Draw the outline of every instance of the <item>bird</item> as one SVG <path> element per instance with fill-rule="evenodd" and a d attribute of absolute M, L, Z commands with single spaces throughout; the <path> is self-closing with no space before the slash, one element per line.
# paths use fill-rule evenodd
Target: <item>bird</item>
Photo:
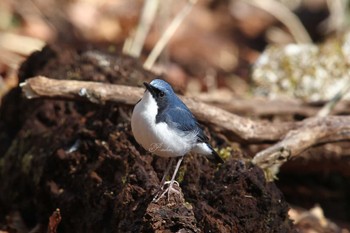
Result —
<path fill-rule="evenodd" d="M 158 200 L 168 192 L 168 200 L 171 193 L 180 193 L 172 186 L 176 183 L 179 187 L 178 183 L 175 179 L 182 161 L 185 155 L 191 152 L 204 155 L 210 160 L 216 163 L 224 163 L 222 159 L 208 142 L 208 138 L 195 117 L 189 109 L 175 93 L 170 84 L 161 79 L 153 79 L 150 83 L 144 82 L 145 90 L 143 96 L 136 104 L 133 110 L 131 118 L 131 127 L 135 140 L 146 150 L 158 156 L 171 159 L 166 169 L 160 184 L 160 190 L 164 190 L 159 196 L 158 193 L 153 200 Z M 178 157 L 178 160 L 173 174 L 170 181 L 165 181 L 173 163 Z M 165 184 L 169 185 L 164 191 Z"/>

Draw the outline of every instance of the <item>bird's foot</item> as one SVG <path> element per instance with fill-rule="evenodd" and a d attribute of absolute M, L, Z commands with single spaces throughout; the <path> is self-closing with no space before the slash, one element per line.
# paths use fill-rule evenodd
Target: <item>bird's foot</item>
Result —
<path fill-rule="evenodd" d="M 165 185 L 169 185 L 169 188 L 171 186 L 172 187 L 175 183 L 178 187 L 179 185 L 179 183 L 178 182 L 174 180 L 172 183 L 172 181 L 168 181 L 164 182 L 164 183 L 161 189 L 163 190 Z"/>
<path fill-rule="evenodd" d="M 153 202 L 157 202 L 167 194 L 168 196 L 168 202 L 170 199 L 170 195 L 174 193 L 175 194 L 179 195 L 180 193 L 180 191 L 179 191 L 172 186 L 175 184 L 179 187 L 179 183 L 176 181 L 166 181 L 161 188 L 159 193 L 153 198 Z M 164 187 L 167 185 L 170 185 L 165 189 L 164 191 Z M 162 191 L 163 191 L 160 195 L 158 194 Z"/>

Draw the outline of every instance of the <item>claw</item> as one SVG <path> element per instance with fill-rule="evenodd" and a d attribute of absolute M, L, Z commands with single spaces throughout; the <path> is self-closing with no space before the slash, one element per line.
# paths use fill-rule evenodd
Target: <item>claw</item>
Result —
<path fill-rule="evenodd" d="M 171 183 L 171 181 L 167 181 L 165 182 L 164 183 L 164 184 L 162 188 L 161 188 L 163 191 L 164 186 L 168 184 L 170 185 Z M 173 184 L 177 184 L 175 185 L 180 186 L 178 182 L 175 180 L 174 179 Z"/>
<path fill-rule="evenodd" d="M 169 186 L 162 192 L 160 196 L 158 195 L 159 193 L 153 198 L 153 202 L 157 202 L 167 194 L 168 194 L 168 201 L 170 200 L 170 196 L 173 192 L 174 193 L 178 195 L 181 193 L 172 186 L 175 184 L 179 187 L 179 183 L 176 181 L 167 181 L 167 183 L 166 181 L 161 189 L 162 190 L 163 190 L 165 185 L 169 184 Z"/>
<path fill-rule="evenodd" d="M 175 184 L 179 187 L 179 184 L 175 179 L 177 172 L 183 159 L 183 156 L 182 156 L 177 163 L 175 170 L 172 177 L 170 181 L 166 181 L 165 183 L 165 178 L 169 170 L 169 165 L 164 176 L 161 183 L 163 183 L 160 189 L 157 194 L 153 199 L 152 201 L 154 202 L 158 202 L 167 192 L 168 194 L 168 202 L 170 198 L 170 194 L 173 193 L 179 194 L 181 193 L 172 186 Z M 165 185 L 166 185 L 169 184 L 168 188 L 159 196 L 159 193 L 163 190 Z M 171 162 L 172 164 L 172 159 Z"/>

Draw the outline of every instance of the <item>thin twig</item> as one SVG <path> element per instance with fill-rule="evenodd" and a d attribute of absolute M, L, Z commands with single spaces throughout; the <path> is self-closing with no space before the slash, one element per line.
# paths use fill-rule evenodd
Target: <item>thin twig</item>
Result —
<path fill-rule="evenodd" d="M 264 10 L 271 14 L 272 15 L 287 27 L 297 43 L 312 43 L 312 40 L 310 36 L 303 25 L 295 14 L 291 12 L 288 8 L 281 3 L 277 1 L 271 0 L 263 0 L 265 1 L 257 0 L 243 0 L 244 2 Z"/>
<path fill-rule="evenodd" d="M 345 95 L 349 92 L 350 88 L 350 78 L 349 80 L 333 98 L 318 112 L 317 116 L 322 117 L 329 115 L 330 112 L 335 108 L 336 104 L 340 102 Z"/>
<path fill-rule="evenodd" d="M 348 1 L 346 0 L 327 0 L 326 2 L 330 13 L 327 19 L 323 21 L 320 25 L 320 28 L 324 34 L 329 34 L 329 33 L 334 31 L 338 33 L 342 32 L 346 26 L 347 11 Z"/>
<path fill-rule="evenodd" d="M 159 0 L 146 0 L 144 4 L 141 17 L 138 25 L 133 39 L 129 38 L 125 41 L 131 41 L 131 44 L 126 46 L 131 46 L 128 48 L 123 48 L 123 52 L 134 57 L 139 57 L 141 53 L 144 42 L 153 22 L 158 8 L 159 2 Z"/>
<path fill-rule="evenodd" d="M 109 101 L 111 102 L 122 103 L 130 105 L 134 105 L 142 96 L 144 89 L 142 88 L 120 85 L 115 85 L 96 82 L 84 81 L 50 79 L 42 76 L 31 78 L 20 84 L 27 98 L 37 98 L 41 97 L 70 99 L 77 100 L 87 100 L 91 102 L 102 104 Z M 210 125 L 217 127 L 220 132 L 222 132 L 231 139 L 240 139 L 254 143 L 256 142 L 277 141 L 283 138 L 288 131 L 295 129 L 303 125 L 303 122 L 272 123 L 265 121 L 255 121 L 235 115 L 224 110 L 207 104 L 192 98 L 179 96 L 191 110 L 198 119 Z"/>
<path fill-rule="evenodd" d="M 286 134 L 285 138 L 276 144 L 256 154 L 252 161 L 254 163 L 264 169 L 270 170 L 268 173 L 272 179 L 276 175 L 275 173 L 282 164 L 292 157 L 296 156 L 307 149 L 315 145 L 332 142 L 346 140 L 350 140 L 350 117 L 336 116 L 329 116 L 327 117 L 317 117 L 309 118 L 303 121 L 301 126 L 296 129 L 290 131 Z"/>
<path fill-rule="evenodd" d="M 45 42 L 39 39 L 27 36 L 18 35 L 13 33 L 0 32 L 0 48 L 2 48 L 9 51 L 27 56 L 34 51 L 39 50 L 43 48 L 45 44 Z"/>
<path fill-rule="evenodd" d="M 209 93 L 198 93 L 192 97 L 194 97 L 202 102 L 219 107 L 227 111 L 240 115 L 252 115 L 257 117 L 266 116 L 290 116 L 292 117 L 296 115 L 307 117 L 315 116 L 328 101 L 307 102 L 299 99 L 291 98 L 267 99 L 269 98 L 261 97 L 243 98 L 225 90 L 217 90 Z M 341 114 L 344 115 L 350 115 L 350 100 L 343 98 L 333 107 L 332 112 L 333 115 Z"/>
<path fill-rule="evenodd" d="M 231 140 L 242 140 L 248 143 L 255 143 L 281 141 L 271 147 L 258 153 L 254 158 L 252 162 L 266 170 L 270 177 L 274 177 L 280 165 L 290 158 L 298 155 L 303 151 L 315 145 L 331 142 L 346 140 L 350 140 L 350 116 L 342 116 L 312 117 L 299 122 L 273 123 L 269 122 L 255 121 L 235 115 L 219 108 L 206 104 L 194 99 L 186 97 L 180 97 L 198 119 L 203 122 L 208 126 L 212 126 L 216 131 L 224 135 Z M 145 89 L 142 88 L 85 81 L 59 80 L 39 76 L 31 78 L 20 84 L 24 93 L 27 98 L 49 98 L 79 100 L 87 100 L 96 103 L 102 104 L 108 101 L 113 102 L 134 105 L 141 97 Z"/>
<path fill-rule="evenodd" d="M 177 29 L 185 18 L 190 12 L 193 6 L 197 1 L 198 0 L 188 0 L 188 2 L 186 5 L 178 14 L 170 24 L 169 26 L 163 34 L 153 49 L 146 60 L 143 66 L 146 69 L 150 70 L 154 64 L 156 60 Z"/>
<path fill-rule="evenodd" d="M 41 8 L 37 2 L 33 0 L 29 0 L 28 3 L 32 5 L 33 9 L 37 12 L 34 12 L 39 15 L 45 21 L 46 25 L 47 25 L 55 32 L 59 32 L 60 30 L 60 28 L 55 24 L 53 20 L 50 20 L 50 17 L 47 15 L 51 15 L 50 14 Z M 61 14 L 65 15 L 60 8 L 54 8 L 59 11 L 60 11 Z M 20 7 L 23 5 L 21 4 L 17 5 Z"/>
<path fill-rule="evenodd" d="M 20 84 L 25 95 L 28 99 L 41 97 L 52 98 L 57 98 L 73 100 L 87 100 L 94 103 L 102 104 L 106 102 L 113 102 L 134 105 L 142 96 L 145 88 L 140 88 L 128 86 L 107 84 L 103 83 L 85 81 L 61 80 L 50 79 L 42 76 L 31 78 Z M 255 121 L 235 115 L 217 107 L 206 104 L 195 99 L 181 96 L 180 97 L 193 113 L 200 121 L 204 122 L 209 126 L 214 126 L 217 132 L 224 134 L 229 140 L 240 140 L 252 142 L 257 142 L 276 141 L 280 139 L 290 130 L 298 126 L 298 123 L 274 123 L 259 121 Z"/>

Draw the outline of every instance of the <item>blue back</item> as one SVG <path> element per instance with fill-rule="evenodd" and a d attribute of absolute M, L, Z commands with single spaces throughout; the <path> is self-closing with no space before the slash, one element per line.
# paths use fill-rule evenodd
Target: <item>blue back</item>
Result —
<path fill-rule="evenodd" d="M 196 119 L 192 113 L 188 108 L 174 92 L 172 88 L 168 83 L 164 81 L 159 79 L 154 79 L 150 84 L 165 93 L 165 96 L 161 100 L 157 99 L 158 109 L 158 113 L 156 117 L 156 123 L 163 122 L 167 123 L 171 127 L 176 129 L 180 131 L 187 132 L 189 133 L 195 131 L 197 132 L 197 141 L 203 142 L 207 142 L 207 137 L 205 136 Z"/>

